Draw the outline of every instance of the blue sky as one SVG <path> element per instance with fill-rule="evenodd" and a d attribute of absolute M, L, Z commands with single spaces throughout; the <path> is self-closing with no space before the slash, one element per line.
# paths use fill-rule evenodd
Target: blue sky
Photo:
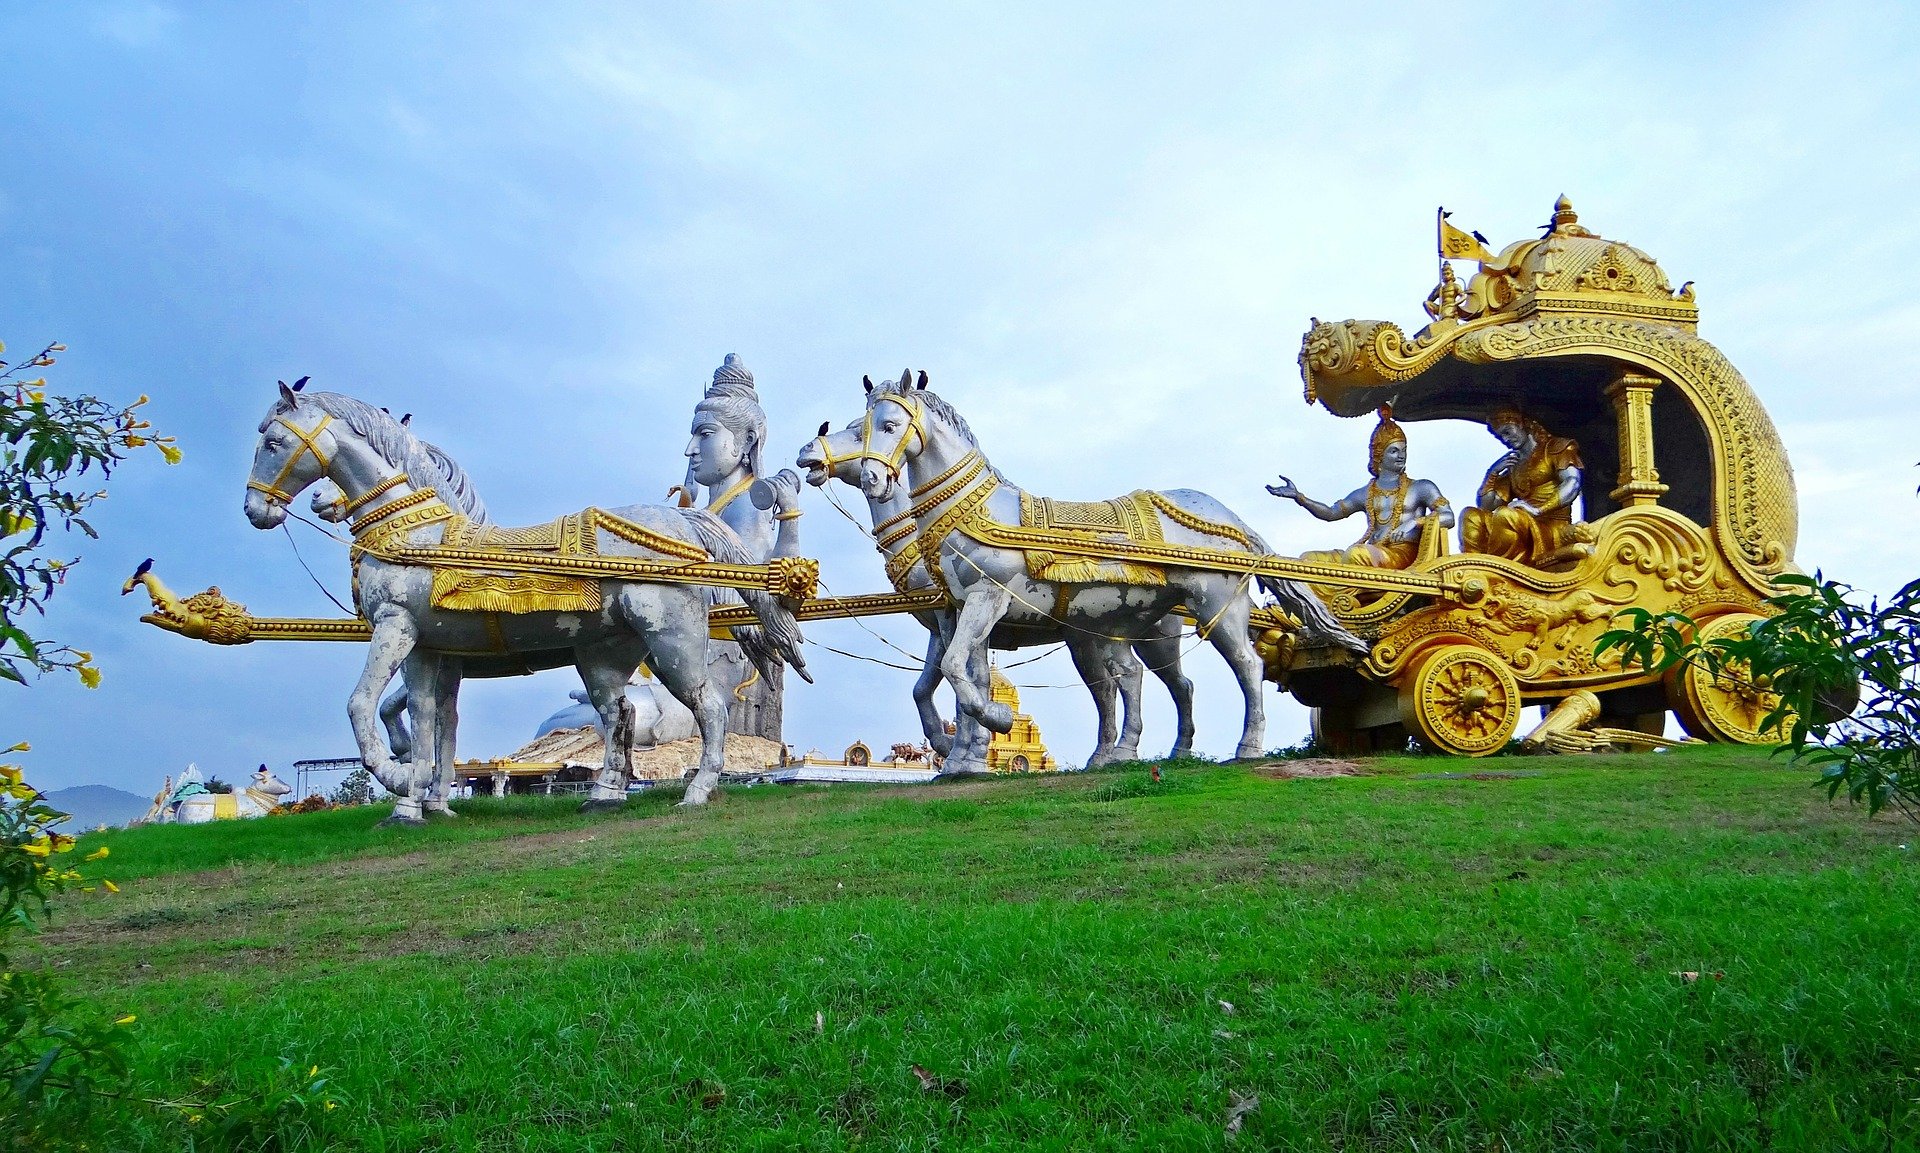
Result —
<path fill-rule="evenodd" d="M 1293 357 L 1309 316 L 1423 320 L 1436 203 L 1501 243 L 1531 234 L 1563 191 L 1597 232 L 1638 245 L 1699 290 L 1704 332 L 1742 368 L 1782 427 L 1801 487 L 1801 562 L 1883 592 L 1920 570 L 1910 349 L 1920 337 L 1916 16 L 1903 6 L 1508 7 L 1197 5 L 327 5 L 14 2 L 0 12 L 11 65 L 0 108 L 8 176 L 0 184 L 1 336 L 15 352 L 58 338 L 73 347 L 50 377 L 62 389 L 154 396 L 153 415 L 188 451 L 177 469 L 142 461 L 123 472 L 46 629 L 98 654 L 107 682 L 95 692 L 58 680 L 0 693 L 0 737 L 29 739 L 42 787 L 97 781 L 147 792 L 189 760 L 218 773 L 349 751 L 343 704 L 360 660 L 353 646 L 199 646 L 137 624 L 117 585 L 143 556 L 182 593 L 214 583 L 261 615 L 332 615 L 280 535 L 254 531 L 239 513 L 245 469 L 275 379 L 302 376 L 403 412 L 466 465 L 501 520 L 528 523 L 584 506 L 657 499 L 679 478 L 690 406 L 723 354 L 737 351 L 757 375 L 782 461 L 820 424 L 857 413 L 859 376 L 926 368 L 1014 480 L 1046 494 L 1091 499 L 1142 486 L 1209 490 L 1290 553 L 1351 540 L 1260 490 L 1280 470 L 1323 498 L 1363 478 L 1366 427 L 1302 405 Z M 909 738 L 908 675 L 814 650 L 816 684 L 789 693 L 788 737 L 799 748 Z M 509 753 L 577 685 L 567 672 L 466 689 L 460 754 Z M 1479 428 L 1428 424 L 1412 428 L 1412 469 L 1460 497 L 1499 450 Z M 878 558 L 815 492 L 804 537 L 835 593 L 883 588 Z M 1080 688 L 1030 687 L 1023 698 L 1064 760 L 1091 748 L 1092 708 Z M 1238 697 L 1214 655 L 1189 659 L 1201 687 L 1200 748 L 1224 756 L 1238 735 Z M 346 587 L 342 550 L 306 532 L 300 546 L 337 593 Z M 809 635 L 846 650 L 892 656 L 854 624 L 812 624 Z M 1270 745 L 1299 738 L 1304 712 L 1270 697 Z M 1072 682 L 1065 658 L 1049 657 L 1015 675 L 1033 687 Z M 1171 743 L 1170 707 L 1150 687 L 1148 744 Z M 869 626 L 917 651 L 913 624 Z"/>

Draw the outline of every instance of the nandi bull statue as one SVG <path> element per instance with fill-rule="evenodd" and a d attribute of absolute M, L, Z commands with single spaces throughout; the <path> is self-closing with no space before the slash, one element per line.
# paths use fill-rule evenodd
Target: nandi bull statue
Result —
<path fill-rule="evenodd" d="M 865 412 L 857 424 L 860 488 L 869 501 L 888 501 L 907 485 L 918 553 L 933 580 L 959 608 L 952 635 L 938 661 L 961 714 L 996 732 L 1010 731 L 1011 708 L 992 699 L 984 648 L 993 629 L 1009 618 L 1109 638 L 1146 639 L 1157 635 L 1176 608 L 1184 608 L 1233 671 L 1244 695 L 1245 721 L 1235 755 L 1252 757 L 1263 751 L 1262 667 L 1249 636 L 1251 570 L 1207 566 L 1224 557 L 1254 559 L 1269 552 L 1259 536 L 1219 501 L 1194 490 L 1142 491 L 1107 502 L 1065 502 L 1034 496 L 1014 486 L 988 461 L 964 420 L 948 402 L 904 373 L 897 385 L 877 387 L 867 379 Z M 1365 652 L 1367 644 L 1340 626 L 1307 587 L 1262 575 L 1259 582 L 1298 621 L 1309 639 Z M 964 764 L 957 771 L 980 771 L 985 765 Z"/>
<path fill-rule="evenodd" d="M 356 608 L 373 630 L 366 665 L 350 700 L 349 715 L 362 760 L 397 801 L 393 820 L 416 824 L 438 753 L 450 761 L 460 657 L 568 653 L 611 737 L 588 806 L 623 804 L 630 768 L 625 686 L 643 660 L 698 720 L 703 755 L 683 803 L 703 804 L 720 777 L 728 700 L 706 676 L 708 584 L 737 587 L 762 626 L 749 647 L 762 662 L 784 659 L 806 677 L 800 634 L 791 612 L 771 588 L 804 597 L 791 568 L 758 567 L 732 531 L 706 511 L 642 505 L 580 513 L 525 530 L 477 526 L 439 494 L 457 464 L 431 459 L 418 439 L 382 410 L 342 394 L 292 391 L 286 385 L 261 422 L 244 507 L 250 523 L 264 530 L 281 525 L 294 498 L 323 477 L 340 487 L 354 540 Z M 379 695 L 398 670 L 404 678 L 413 738 L 412 761 L 404 766 L 389 751 L 377 716 Z"/>

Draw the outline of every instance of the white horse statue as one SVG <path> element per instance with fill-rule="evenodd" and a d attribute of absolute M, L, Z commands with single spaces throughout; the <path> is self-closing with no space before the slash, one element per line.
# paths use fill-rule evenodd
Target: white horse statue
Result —
<path fill-rule="evenodd" d="M 1011 730 L 1011 708 L 991 699 L 984 647 L 1003 620 L 1090 636 L 1132 640 L 1156 637 L 1170 614 L 1181 608 L 1198 622 L 1199 631 L 1228 662 L 1244 694 L 1245 720 L 1236 756 L 1253 757 L 1263 752 L 1262 667 L 1249 635 L 1251 568 L 1206 567 L 1210 555 L 1251 561 L 1270 552 L 1255 532 L 1220 502 L 1193 489 L 1135 493 L 1113 501 L 1082 504 L 1036 498 L 1011 484 L 988 462 L 962 417 L 948 402 L 903 374 L 897 385 L 875 387 L 869 379 L 857 450 L 861 492 L 872 501 L 892 501 L 905 483 L 920 556 L 933 579 L 959 607 L 951 640 L 940 657 L 940 670 L 953 689 L 959 713 L 998 733 Z M 1314 595 L 1300 583 L 1261 576 L 1256 579 L 1298 621 L 1309 639 L 1365 652 L 1368 645 L 1340 626 Z M 982 771 L 985 765 L 968 760 L 953 771 Z"/>
<path fill-rule="evenodd" d="M 753 562 L 730 529 L 708 513 L 641 504 L 607 511 L 595 509 L 523 531 L 473 525 L 437 491 L 457 464 L 437 462 L 402 424 L 374 406 L 334 392 L 297 393 L 283 384 L 259 431 L 244 508 L 255 528 L 277 528 L 298 493 L 325 477 L 344 493 L 355 539 L 357 611 L 373 628 L 367 661 L 347 709 L 362 761 L 397 801 L 393 821 L 418 824 L 437 761 L 452 761 L 457 687 L 465 660 L 544 659 L 567 652 L 611 738 L 587 807 L 622 805 L 630 775 L 630 716 L 623 690 L 642 661 L 696 715 L 704 751 L 683 803 L 704 804 L 721 774 L 728 700 L 706 677 L 708 588 L 672 579 L 671 567 L 750 566 Z M 806 678 L 800 633 L 791 612 L 770 591 L 740 589 L 762 626 L 754 650 L 760 660 L 784 659 Z M 609 575 L 588 579 L 456 564 L 460 551 L 484 558 L 515 547 L 532 551 L 547 544 L 569 575 L 588 568 L 582 557 L 596 558 Z M 403 675 L 412 730 L 412 761 L 402 765 L 381 738 L 378 698 L 397 670 Z M 655 580 L 621 577 L 622 570 L 659 572 Z"/>
<path fill-rule="evenodd" d="M 1165 617 L 1150 637 L 1120 641 L 1068 626 L 1051 618 L 1009 613 L 991 632 L 990 647 L 1009 649 L 1045 644 L 1064 644 L 1094 701 L 1098 720 L 1097 746 L 1087 762 L 1089 767 L 1136 759 L 1143 722 L 1140 700 L 1143 668 L 1152 670 L 1165 685 L 1177 710 L 1176 737 L 1170 757 L 1188 755 L 1194 734 L 1192 682 L 1180 670 L 1182 627 L 1178 616 Z M 933 699 L 940 680 L 941 659 L 951 639 L 957 613 L 949 608 L 913 614 L 929 632 L 928 651 L 912 692 L 926 741 L 945 758 L 942 774 L 960 772 L 959 766 L 984 763 L 990 733 L 963 714 L 950 735 Z M 885 498 L 867 497 L 874 537 L 895 590 L 903 593 L 935 587 L 919 551 L 908 491 L 897 484 Z M 837 434 L 825 422 L 795 460 L 810 485 L 820 487 L 836 479 L 857 489 L 861 487 L 863 421 L 856 421 Z M 977 680 L 986 674 L 971 668 L 969 676 Z"/>
<path fill-rule="evenodd" d="M 217 820 L 257 818 L 268 814 L 281 805 L 281 798 L 292 792 L 292 787 L 273 775 L 264 764 L 254 774 L 251 785 L 228 793 L 211 793 L 202 788 L 180 797 L 159 819 L 165 822 L 184 824 L 208 823 Z M 199 783 L 198 771 L 191 766 L 183 774 L 175 792 L 190 783 Z"/>

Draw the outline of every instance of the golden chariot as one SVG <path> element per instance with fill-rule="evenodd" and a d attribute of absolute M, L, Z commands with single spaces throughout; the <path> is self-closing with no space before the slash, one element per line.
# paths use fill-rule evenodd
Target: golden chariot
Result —
<path fill-rule="evenodd" d="M 1707 639 L 1732 635 L 1766 614 L 1774 578 L 1793 569 L 1798 510 L 1790 464 L 1772 421 L 1739 371 L 1697 332 L 1699 310 L 1690 281 L 1675 290 L 1652 256 L 1584 228 L 1564 196 L 1543 235 L 1494 253 L 1469 241 L 1481 268 L 1462 289 L 1443 259 L 1441 283 L 1426 304 L 1433 323 L 1412 336 L 1386 320 L 1313 321 L 1299 354 L 1305 400 L 1344 418 L 1368 415 L 1387 403 L 1397 421 L 1486 420 L 1502 406 L 1515 406 L 1557 437 L 1576 440 L 1584 465 L 1578 543 L 1537 565 L 1459 551 L 1437 523 L 1425 524 L 1416 561 L 1398 571 L 1360 569 L 1324 594 L 1341 623 L 1373 643 L 1369 655 L 1294 648 L 1277 628 L 1260 637 L 1269 675 L 1312 709 L 1316 739 L 1332 751 L 1353 753 L 1402 746 L 1409 733 L 1431 748 L 1470 757 L 1499 751 L 1514 737 L 1524 706 L 1578 701 L 1580 722 L 1657 736 L 1670 709 L 1688 734 L 1708 742 L 1771 743 L 1778 738 L 1760 726 L 1778 699 L 1743 678 L 1683 667 L 1663 677 L 1622 665 L 1618 651 L 1596 658 L 1595 641 L 1624 607 L 1685 613 Z M 1392 590 L 1375 576 L 1431 580 L 1438 595 Z M 1442 253 L 1449 234 L 1466 240 L 1442 218 Z"/>

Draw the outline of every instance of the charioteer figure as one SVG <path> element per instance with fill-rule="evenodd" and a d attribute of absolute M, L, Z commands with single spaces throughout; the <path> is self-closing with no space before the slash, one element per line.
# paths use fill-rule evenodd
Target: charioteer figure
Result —
<path fill-rule="evenodd" d="M 798 526 L 800 477 L 788 469 L 768 478 L 761 475 L 762 454 L 767 438 L 767 418 L 758 398 L 754 377 L 736 354 L 728 353 L 695 409 L 686 454 L 689 462 L 685 483 L 679 490 L 683 503 L 692 503 L 703 488 L 707 497 L 704 508 L 730 526 L 756 561 L 801 555 Z M 734 698 L 727 731 L 776 741 L 782 740 L 782 678 L 760 679 L 737 643 L 715 641 L 711 646 L 710 670 Z M 726 593 L 721 603 L 739 603 Z"/>
<path fill-rule="evenodd" d="M 1510 450 L 1490 467 L 1479 490 L 1476 508 L 1466 510 L 1460 526 L 1463 550 L 1497 556 L 1542 568 L 1561 566 L 1591 555 L 1592 529 L 1573 519 L 1573 504 L 1581 492 L 1583 464 L 1575 440 L 1550 436 L 1540 423 L 1508 405 L 1491 414 L 1486 426 Z"/>
<path fill-rule="evenodd" d="M 1306 552 L 1301 560 L 1404 570 L 1418 558 L 1421 531 L 1426 518 L 1436 518 L 1440 529 L 1452 528 L 1455 518 L 1449 504 L 1434 481 L 1407 477 L 1407 437 L 1387 406 L 1382 406 L 1369 445 L 1370 482 L 1330 505 L 1315 501 L 1301 493 L 1286 476 L 1279 477 L 1280 484 L 1267 486 L 1267 491 L 1278 498 L 1290 499 L 1321 520 L 1334 522 L 1364 511 L 1367 519 L 1367 530 L 1353 546 L 1345 549 Z"/>

